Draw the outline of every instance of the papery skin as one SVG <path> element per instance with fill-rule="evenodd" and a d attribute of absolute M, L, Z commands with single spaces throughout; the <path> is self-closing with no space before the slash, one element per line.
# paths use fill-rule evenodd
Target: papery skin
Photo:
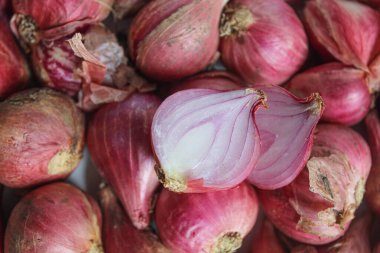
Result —
<path fill-rule="evenodd" d="M 76 253 L 80 252 L 103 253 L 101 238 L 101 225 L 102 223 L 100 210 L 95 200 L 85 194 L 78 189 L 66 183 L 54 183 L 37 188 L 22 198 L 13 210 L 9 219 L 6 231 L 4 253 Z"/>
<path fill-rule="evenodd" d="M 366 191 L 365 196 L 368 204 L 371 208 L 374 211 L 378 214 L 380 214 L 380 191 L 379 187 L 380 183 L 380 158 L 379 154 L 380 150 L 380 123 L 378 115 L 376 110 L 372 110 L 368 115 L 365 120 L 368 136 L 369 143 L 371 148 L 372 157 L 373 161 L 371 171 L 366 186 Z"/>
<path fill-rule="evenodd" d="M 310 155 L 313 142 L 313 136 L 314 130 L 321 117 L 324 110 L 324 103 L 321 97 L 318 93 L 309 94 L 308 97 L 300 98 L 294 96 L 282 87 L 274 86 L 257 86 L 256 88 L 263 90 L 268 97 L 267 102 L 268 108 L 265 110 L 259 110 L 256 114 L 256 120 L 261 142 L 261 154 L 256 165 L 247 180 L 260 189 L 277 189 L 287 185 L 293 181 L 301 171 L 305 165 Z M 292 147 L 292 152 L 288 149 Z"/>
<path fill-rule="evenodd" d="M 121 201 L 135 227 L 139 229 L 146 229 L 150 222 L 150 211 L 152 207 L 152 200 L 154 192 L 159 184 L 154 168 L 155 164 L 155 158 L 151 147 L 150 134 L 153 116 L 161 102 L 159 98 L 152 94 L 135 94 L 123 102 L 106 105 L 96 112 L 92 119 L 88 129 L 88 146 L 92 158 L 101 175 L 105 178 Z"/>
<path fill-rule="evenodd" d="M 114 0 L 114 4 L 113 8 L 115 13 L 116 18 L 121 19 L 125 17 L 128 17 L 134 14 L 138 11 L 151 0 Z"/>
<path fill-rule="evenodd" d="M 0 182 L 9 187 L 17 188 L 30 186 L 58 179 L 62 179 L 69 175 L 76 167 L 81 159 L 84 143 L 84 116 L 69 97 L 49 89 L 35 88 L 16 93 L 11 96 L 0 104 Z"/>
<path fill-rule="evenodd" d="M 322 116 L 322 120 L 327 122 L 338 123 L 346 125 L 353 125 L 361 121 L 370 110 L 371 98 L 370 92 L 366 80 L 366 73 L 360 70 L 346 66 L 340 63 L 328 63 L 308 70 L 295 76 L 290 82 L 287 87 L 292 93 L 298 96 L 307 96 L 314 92 L 318 92 L 322 97 L 326 106 L 325 110 Z"/>
<path fill-rule="evenodd" d="M 157 226 L 160 237 L 165 245 L 177 253 L 200 252 L 235 252 L 233 249 L 240 247 L 241 241 L 253 227 L 256 221 L 258 210 L 258 202 L 255 191 L 246 182 L 236 187 L 228 190 L 201 194 L 177 194 L 164 189 L 161 193 L 158 200 L 155 213 Z M 217 248 L 216 244 L 219 238 L 220 246 L 227 246 Z M 225 239 L 224 244 L 221 239 Z"/>
<path fill-rule="evenodd" d="M 100 201 L 103 213 L 103 220 L 102 235 L 105 252 L 110 253 L 120 253 L 126 251 L 136 253 L 169 253 L 170 251 L 163 246 L 155 235 L 150 231 L 140 231 L 135 228 L 110 188 L 106 187 L 100 190 Z"/>
<path fill-rule="evenodd" d="M 259 85 L 275 85 L 282 84 L 301 68 L 307 57 L 308 51 L 307 38 L 301 22 L 292 8 L 284 0 L 232 0 L 228 4 L 224 11 L 224 17 L 220 28 L 222 37 L 220 46 L 221 56 L 223 62 L 227 68 L 239 74 L 245 81 Z"/>
<path fill-rule="evenodd" d="M 368 145 L 362 137 L 352 129 L 339 125 L 325 124 L 317 126 L 312 153 L 306 167 L 296 179 L 289 185 L 276 191 L 259 191 L 260 199 L 267 217 L 278 229 L 290 237 L 301 242 L 317 245 L 329 243 L 342 236 L 347 229 L 354 216 L 354 212 L 361 202 L 364 191 L 364 187 L 371 165 L 371 158 Z"/>
<path fill-rule="evenodd" d="M 315 44 L 315 48 L 323 55 L 329 57 L 330 54 L 336 59 L 347 65 L 355 66 L 357 69 L 368 70 L 368 63 L 372 55 L 377 38 L 379 34 L 379 25 L 380 15 L 373 9 L 360 3 L 354 1 L 336 0 L 312 0 L 307 3 L 304 13 L 307 30 L 310 32 L 311 42 Z"/>
<path fill-rule="evenodd" d="M 30 75 L 29 71 L 28 66 L 16 43 L 8 26 L 9 26 L 8 21 L 0 15 L 0 53 L 1 57 L 0 66 L 0 99 L 5 97 L 13 93 L 26 87 Z"/>
<path fill-rule="evenodd" d="M 154 0 L 147 4 L 138 14 L 134 19 L 130 29 L 128 38 L 129 54 L 130 58 L 134 61 L 138 69 L 148 76 L 156 80 L 165 81 L 174 81 L 191 75 L 200 71 L 212 62 L 217 50 L 219 40 L 218 27 L 222 10 L 226 0 Z"/>
<path fill-rule="evenodd" d="M 285 250 L 278 238 L 275 231 L 274 227 L 269 221 L 265 219 L 261 225 L 261 227 L 258 233 L 254 238 L 252 243 L 251 250 L 252 253 L 285 253 Z"/>
<path fill-rule="evenodd" d="M 85 25 L 102 21 L 109 15 L 114 0 L 84 0 L 80 1 L 72 0 L 53 0 L 44 1 L 42 6 L 40 0 L 12 0 L 14 14 L 11 21 L 13 32 L 22 40 L 27 44 L 34 44 L 42 40 L 56 40 L 72 33 L 78 28 Z M 43 6 L 44 11 L 40 11 Z"/>
<path fill-rule="evenodd" d="M 250 88 L 224 92 L 207 89 L 191 89 L 178 92 L 169 97 L 161 104 L 154 117 L 152 128 L 152 144 L 157 160 L 156 171 L 161 183 L 171 191 L 180 192 L 206 192 L 227 189 L 236 186 L 246 179 L 256 163 L 260 152 L 259 136 L 255 121 L 254 114 L 261 106 L 265 105 L 266 95 L 261 91 Z"/>

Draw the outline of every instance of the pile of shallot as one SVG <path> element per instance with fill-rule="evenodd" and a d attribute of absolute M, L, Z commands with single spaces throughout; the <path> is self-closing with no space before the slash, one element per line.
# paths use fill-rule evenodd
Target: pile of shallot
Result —
<path fill-rule="evenodd" d="M 67 0 L 53 1 L 23 0 L 0 0 L 0 185 L 2 197 L 0 228 L 0 253 L 306 253 L 380 253 L 380 82 L 380 0 Z"/>

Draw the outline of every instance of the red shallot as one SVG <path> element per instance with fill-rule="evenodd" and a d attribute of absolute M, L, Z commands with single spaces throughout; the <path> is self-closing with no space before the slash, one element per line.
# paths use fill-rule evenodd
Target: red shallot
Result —
<path fill-rule="evenodd" d="M 102 233 L 104 248 L 106 253 L 121 253 L 127 251 L 133 253 L 169 253 L 170 251 L 163 246 L 155 235 L 149 231 L 139 231 L 134 227 L 115 196 L 109 187 L 106 187 L 100 190 L 100 200 L 103 211 L 103 224 Z"/>
<path fill-rule="evenodd" d="M 22 198 L 13 210 L 9 219 L 5 236 L 5 253 L 76 253 L 80 252 L 103 253 L 101 238 L 101 215 L 100 210 L 95 200 L 85 194 L 78 189 L 66 183 L 55 183 L 43 186 L 32 191 Z"/>
<path fill-rule="evenodd" d="M 289 185 L 278 190 L 270 191 L 260 190 L 260 199 L 267 217 L 280 230 L 288 236 L 298 241 L 317 245 L 331 242 L 342 236 L 354 217 L 354 213 L 361 202 L 364 192 L 364 187 L 371 165 L 370 151 L 368 145 L 362 137 L 352 129 L 343 126 L 325 124 L 317 127 L 311 156 L 305 168 L 297 178 Z"/>
<path fill-rule="evenodd" d="M 314 92 L 319 92 L 324 101 L 326 108 L 322 116 L 322 120 L 329 122 L 351 125 L 358 123 L 364 118 L 370 109 L 371 101 L 371 96 L 367 84 L 366 73 L 360 70 L 350 67 L 348 67 L 340 63 L 328 63 L 308 70 L 295 76 L 290 82 L 288 86 L 289 90 L 298 96 L 307 96 Z"/>
<path fill-rule="evenodd" d="M 350 65 L 363 70 L 368 70 L 368 64 L 373 52 L 379 34 L 380 22 L 379 24 L 380 16 L 377 11 L 365 5 L 355 1 L 337 0 L 312 0 L 308 2 L 304 11 L 305 21 L 311 37 L 311 42 L 315 44 L 315 48 L 319 50 L 325 57 L 333 57 L 346 65 Z"/>
<path fill-rule="evenodd" d="M 254 117 L 255 111 L 265 103 L 266 97 L 262 91 L 250 88 L 224 92 L 206 89 L 191 89 L 178 92 L 166 99 L 161 105 L 154 116 L 152 128 L 152 144 L 159 163 L 156 167 L 157 174 L 162 184 L 171 191 L 180 192 L 202 192 L 226 189 L 236 186 L 247 178 L 256 163 L 260 153 L 260 141 Z"/>
<path fill-rule="evenodd" d="M 222 10 L 226 0 L 155 0 L 149 2 L 138 14 L 134 19 L 130 29 L 128 39 L 129 52 L 131 59 L 135 62 L 138 69 L 151 78 L 163 81 L 177 80 L 191 75 L 200 71 L 212 62 L 217 51 L 219 40 L 218 27 Z"/>
<path fill-rule="evenodd" d="M 252 253 L 285 253 L 285 250 L 283 246 L 279 240 L 276 234 L 276 232 L 273 226 L 268 220 L 264 220 L 258 233 L 255 237 L 252 244 Z"/>
<path fill-rule="evenodd" d="M 157 203 L 156 212 L 156 221 L 159 234 L 165 245 L 177 253 L 187 253 L 194 252 L 231 253 L 240 248 L 243 239 L 253 227 L 256 221 L 258 210 L 258 201 L 254 190 L 246 182 L 234 188 L 211 193 L 195 194 L 180 194 L 169 191 L 165 189 L 160 195 Z"/>
<path fill-rule="evenodd" d="M 45 182 L 64 178 L 71 173 L 81 160 L 84 143 L 84 116 L 69 97 L 49 89 L 30 89 L 14 94 L 0 104 L 0 182 L 9 187 L 26 187 Z"/>
<path fill-rule="evenodd" d="M 157 109 L 160 104 L 160 100 L 152 94 L 134 94 L 129 98 L 122 102 L 106 105 L 96 112 L 92 119 L 88 129 L 88 144 L 91 157 L 101 174 L 107 181 L 114 190 L 123 205 L 135 227 L 142 229 L 146 228 L 150 222 L 150 213 L 154 191 L 158 187 L 159 183 L 154 169 L 155 161 L 151 147 L 150 134 L 153 117 Z"/>
<path fill-rule="evenodd" d="M 226 67 L 234 71 L 244 78 L 244 80 L 252 83 L 264 85 L 271 84 L 277 85 L 282 83 L 288 79 L 297 71 L 301 68 L 307 57 L 308 51 L 307 38 L 301 22 L 292 8 L 283 0 L 231 0 L 225 7 L 221 23 L 220 33 L 222 38 L 220 48 L 222 60 Z"/>

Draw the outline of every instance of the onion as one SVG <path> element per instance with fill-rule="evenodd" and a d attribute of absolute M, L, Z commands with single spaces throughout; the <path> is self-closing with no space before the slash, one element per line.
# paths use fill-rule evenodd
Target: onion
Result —
<path fill-rule="evenodd" d="M 198 194 L 179 194 L 171 192 L 165 189 L 160 195 L 157 203 L 156 212 L 156 221 L 159 234 L 165 245 L 177 253 L 188 252 L 219 252 L 228 253 L 233 252 L 240 247 L 243 239 L 252 228 L 256 221 L 258 210 L 258 203 L 256 195 L 253 189 L 248 184 L 244 183 L 232 189 L 210 193 Z"/>
<path fill-rule="evenodd" d="M 231 0 L 226 7 L 224 11 L 220 30 L 222 38 L 220 47 L 222 60 L 226 67 L 241 75 L 245 81 L 257 84 L 280 84 L 287 80 L 297 71 L 301 68 L 306 59 L 308 52 L 307 38 L 301 22 L 292 8 L 284 0 Z"/>
<path fill-rule="evenodd" d="M 150 222 L 150 212 L 153 194 L 159 183 L 154 171 L 155 161 L 152 149 L 151 148 L 150 135 L 151 126 L 154 114 L 160 104 L 160 100 L 155 96 L 151 94 L 135 94 L 123 102 L 106 105 L 96 112 L 88 128 L 88 145 L 91 156 L 96 166 L 99 170 L 101 174 L 109 183 L 121 201 L 135 227 L 142 229 L 146 228 Z"/>
<path fill-rule="evenodd" d="M 218 27 L 222 10 L 226 0 L 154 0 L 147 4 L 138 14 L 133 21 L 130 29 L 128 38 L 129 52 L 131 58 L 145 75 L 157 80 L 166 81 L 177 80 L 196 73 L 204 68 L 212 62 L 216 53 L 219 41 L 218 32 Z"/>
<path fill-rule="evenodd" d="M 0 183 L 10 187 L 26 187 L 45 182 L 65 178 L 78 164 L 81 159 L 82 155 L 84 140 L 84 118 L 71 99 L 60 93 L 47 89 L 30 89 L 13 95 L 0 104 Z"/>
<path fill-rule="evenodd" d="M 260 191 L 260 199 L 267 216 L 276 227 L 288 236 L 298 241 L 317 245 L 328 243 L 342 236 L 353 218 L 355 211 L 360 204 L 364 193 L 364 187 L 371 165 L 371 158 L 368 145 L 360 135 L 353 130 L 342 125 L 318 125 L 316 132 L 311 156 L 305 168 L 297 178 L 289 185 L 276 191 Z"/>
<path fill-rule="evenodd" d="M 29 73 L 28 66 L 23 57 L 15 41 L 12 36 L 11 32 L 8 27 L 8 21 L 1 17 L 0 13 L 0 53 L 1 57 L 0 66 L 0 98 L 4 98 L 14 92 L 20 90 L 25 87 L 29 79 Z"/>
<path fill-rule="evenodd" d="M 326 121 L 348 125 L 352 125 L 361 121 L 369 111 L 371 102 L 371 97 L 366 80 L 366 73 L 360 70 L 346 66 L 340 63 L 329 63 L 310 69 L 303 73 L 299 74 L 291 80 L 288 86 L 289 90 L 298 96 L 307 96 L 314 92 L 319 92 L 325 102 L 326 108 L 322 116 L 322 120 Z"/>
<path fill-rule="evenodd" d="M 308 2 L 304 11 L 305 21 L 316 49 L 320 51 L 322 55 L 332 56 L 336 59 L 347 65 L 351 65 L 364 70 L 368 70 L 367 65 L 371 57 L 379 32 L 379 15 L 376 11 L 365 5 L 354 1 L 336 0 L 313 0 Z"/>
<path fill-rule="evenodd" d="M 139 253 L 169 253 L 169 251 L 161 244 L 153 233 L 146 231 L 139 231 L 133 226 L 119 203 L 109 187 L 106 187 L 100 190 L 100 199 L 103 212 L 103 227 L 102 234 L 105 252 L 110 253 L 121 253 L 128 249 L 128 252 Z"/>
<path fill-rule="evenodd" d="M 36 252 L 43 253 L 74 253 L 83 252 L 100 253 L 104 252 L 102 248 L 101 237 L 101 216 L 99 207 L 93 199 L 86 195 L 78 189 L 66 183 L 53 183 L 36 189 L 24 196 L 13 210 L 9 219 L 5 236 L 5 253 L 32 253 Z"/>
<path fill-rule="evenodd" d="M 372 156 L 373 162 L 370 174 L 366 186 L 366 191 L 365 195 L 367 202 L 372 209 L 378 214 L 380 214 L 380 191 L 379 187 L 380 183 L 380 158 L 379 154 L 380 150 L 380 122 L 376 111 L 374 110 L 368 114 L 365 120 L 365 124 L 366 124 L 369 142 L 371 149 Z"/>
<path fill-rule="evenodd" d="M 114 15 L 119 19 L 130 16 L 134 14 L 139 10 L 146 4 L 151 0 L 115 0 L 114 3 L 113 10 L 114 8 Z"/>
<path fill-rule="evenodd" d="M 256 165 L 251 173 L 249 177 L 249 181 L 256 186 L 263 189 L 276 189 L 284 186 L 292 182 L 304 167 L 310 154 L 313 140 L 312 136 L 315 128 L 324 110 L 324 104 L 319 94 L 313 94 L 309 97 L 302 99 L 296 98 L 283 88 L 275 86 L 270 86 L 266 87 L 257 87 L 265 92 L 267 98 L 268 110 L 259 110 L 256 114 L 256 123 L 259 131 L 261 143 L 261 154 Z"/>
<path fill-rule="evenodd" d="M 285 253 L 285 251 L 279 240 L 276 235 L 275 230 L 273 226 L 268 220 L 264 220 L 258 233 L 255 237 L 252 244 L 252 253 Z"/>
<path fill-rule="evenodd" d="M 265 103 L 265 95 L 260 90 L 250 89 L 223 92 L 205 89 L 191 89 L 176 93 L 165 100 L 161 105 L 154 116 L 152 128 L 152 141 L 154 150 L 159 162 L 156 171 L 161 182 L 166 188 L 176 192 L 202 192 L 226 189 L 236 186 L 246 179 L 256 163 L 260 152 L 260 142 L 254 118 L 254 114 L 259 107 Z"/>
<path fill-rule="evenodd" d="M 89 24 L 101 21 L 107 17 L 110 12 L 113 0 L 86 0 L 78 1 L 74 0 L 56 1 L 46 1 L 42 3 L 40 0 L 13 0 L 13 8 L 14 14 L 11 21 L 12 30 L 25 44 L 34 44 L 42 40 L 56 40 L 72 33 L 79 27 Z M 41 11 L 42 8 L 49 11 Z"/>

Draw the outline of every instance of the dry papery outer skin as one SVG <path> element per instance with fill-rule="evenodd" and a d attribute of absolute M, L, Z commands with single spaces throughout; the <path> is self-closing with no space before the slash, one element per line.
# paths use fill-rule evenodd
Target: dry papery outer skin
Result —
<path fill-rule="evenodd" d="M 171 253 L 158 239 L 151 231 L 139 231 L 134 227 L 114 194 L 108 186 L 100 190 L 100 200 L 103 212 L 103 220 L 102 235 L 105 252 L 110 253 L 119 253 L 127 251 L 133 253 Z"/>
<path fill-rule="evenodd" d="M 244 183 L 236 187 L 228 190 L 201 194 L 177 194 L 164 189 L 161 193 L 158 200 L 155 213 L 156 217 L 156 222 L 160 237 L 165 245 L 177 253 L 203 252 L 216 253 L 231 253 L 240 248 L 243 238 L 247 235 L 254 225 L 256 221 L 258 210 L 258 202 L 255 191 L 249 184 Z"/>
<path fill-rule="evenodd" d="M 364 70 L 368 69 L 367 65 L 372 55 L 379 32 L 379 14 L 373 9 L 363 4 L 354 1 L 336 0 L 312 0 L 307 3 L 304 13 L 307 30 L 309 31 L 312 43 L 319 52 L 326 57 L 332 56 L 336 59 L 347 65 L 351 65 Z"/>
<path fill-rule="evenodd" d="M 376 110 L 372 110 L 368 115 L 365 120 L 368 136 L 369 143 L 371 148 L 372 157 L 373 161 L 371 171 L 366 186 L 366 190 L 365 197 L 368 204 L 371 208 L 374 211 L 378 214 L 380 214 L 380 163 L 380 123 L 378 115 Z"/>
<path fill-rule="evenodd" d="M 267 217 L 275 226 L 289 237 L 304 243 L 317 245 L 329 243 L 342 236 L 354 217 L 354 212 L 361 203 L 364 192 L 364 187 L 371 165 L 370 151 L 368 145 L 362 137 L 352 129 L 344 126 L 328 124 L 322 124 L 317 127 L 311 156 L 305 168 L 295 180 L 289 185 L 276 191 L 260 191 L 260 199 Z"/>
<path fill-rule="evenodd" d="M 8 21 L 0 15 L 0 54 L 1 58 L 0 65 L 0 98 L 4 98 L 12 93 L 22 89 L 26 86 L 29 79 L 29 71 L 28 66 L 17 45 L 8 26 L 9 26 Z"/>
<path fill-rule="evenodd" d="M 107 181 L 114 190 L 123 205 L 135 227 L 139 229 L 147 228 L 150 222 L 150 211 L 152 207 L 152 199 L 154 192 L 158 186 L 159 182 L 154 169 L 156 163 L 151 146 L 150 135 L 151 127 L 154 114 L 161 102 L 159 98 L 152 94 L 134 94 L 129 98 L 122 102 L 114 103 L 104 106 L 96 112 L 91 121 L 88 130 L 88 145 L 91 156 L 100 173 Z"/>
<path fill-rule="evenodd" d="M 191 89 L 178 92 L 169 97 L 161 104 L 154 117 L 152 128 L 152 144 L 158 163 L 156 167 L 156 171 L 161 183 L 167 188 L 176 192 L 206 192 L 227 189 L 238 185 L 247 178 L 257 161 L 260 151 L 260 141 L 254 115 L 257 110 L 265 104 L 266 96 L 262 91 L 250 88 L 224 92 L 207 89 Z"/>
<path fill-rule="evenodd" d="M 245 81 L 253 83 L 257 85 L 265 85 L 270 84 L 274 85 L 281 84 L 288 79 L 301 68 L 306 59 L 308 52 L 307 38 L 301 22 L 292 8 L 284 0 L 231 0 L 225 7 L 221 23 L 220 32 L 222 37 L 220 47 L 222 60 L 226 67 L 239 74 Z"/>
<path fill-rule="evenodd" d="M 134 14 L 138 11 L 151 0 L 114 0 L 113 11 L 113 12 L 116 17 L 116 18 L 121 19 L 125 17 L 128 17 Z"/>
<path fill-rule="evenodd" d="M 37 188 L 22 198 L 13 210 L 9 219 L 5 236 L 5 253 L 76 253 L 80 252 L 87 253 L 103 253 L 101 238 L 101 213 L 99 207 L 95 201 L 77 188 L 65 183 L 54 183 Z"/>
<path fill-rule="evenodd" d="M 84 116 L 69 97 L 55 91 L 44 88 L 36 88 L 23 91 L 12 95 L 0 104 L 0 182 L 9 187 L 17 188 L 30 186 L 45 182 L 64 178 L 70 174 L 76 167 L 81 159 L 84 143 Z"/>
<path fill-rule="evenodd" d="M 366 72 L 337 63 L 330 63 L 315 67 L 297 75 L 291 80 L 287 87 L 294 94 L 301 97 L 309 95 L 314 92 L 318 92 L 322 97 L 326 107 L 322 117 L 323 121 L 348 125 L 353 125 L 359 122 L 366 116 L 370 109 L 371 101 L 371 97 L 369 89 L 367 85 Z"/>
<path fill-rule="evenodd" d="M 136 64 L 137 68 L 141 70 L 144 74 L 154 79 L 164 81 L 171 81 L 180 79 L 196 73 L 200 71 L 212 62 L 217 50 L 219 40 L 218 27 L 222 10 L 226 0 L 154 0 L 147 3 L 134 19 L 130 29 L 128 38 L 129 54 L 131 58 Z"/>
<path fill-rule="evenodd" d="M 251 252 L 254 253 L 285 253 L 285 250 L 283 246 L 277 236 L 274 227 L 268 220 L 264 220 L 258 233 L 254 238 L 252 243 Z"/>
<path fill-rule="evenodd" d="M 109 14 L 114 1 L 112 0 L 83 0 L 79 1 L 75 0 L 49 0 L 41 2 L 40 0 L 12 0 L 14 14 L 11 21 L 12 30 L 17 37 L 27 44 L 34 44 L 42 40 L 56 40 L 72 33 L 79 27 L 89 24 L 99 22 L 105 19 Z"/>

